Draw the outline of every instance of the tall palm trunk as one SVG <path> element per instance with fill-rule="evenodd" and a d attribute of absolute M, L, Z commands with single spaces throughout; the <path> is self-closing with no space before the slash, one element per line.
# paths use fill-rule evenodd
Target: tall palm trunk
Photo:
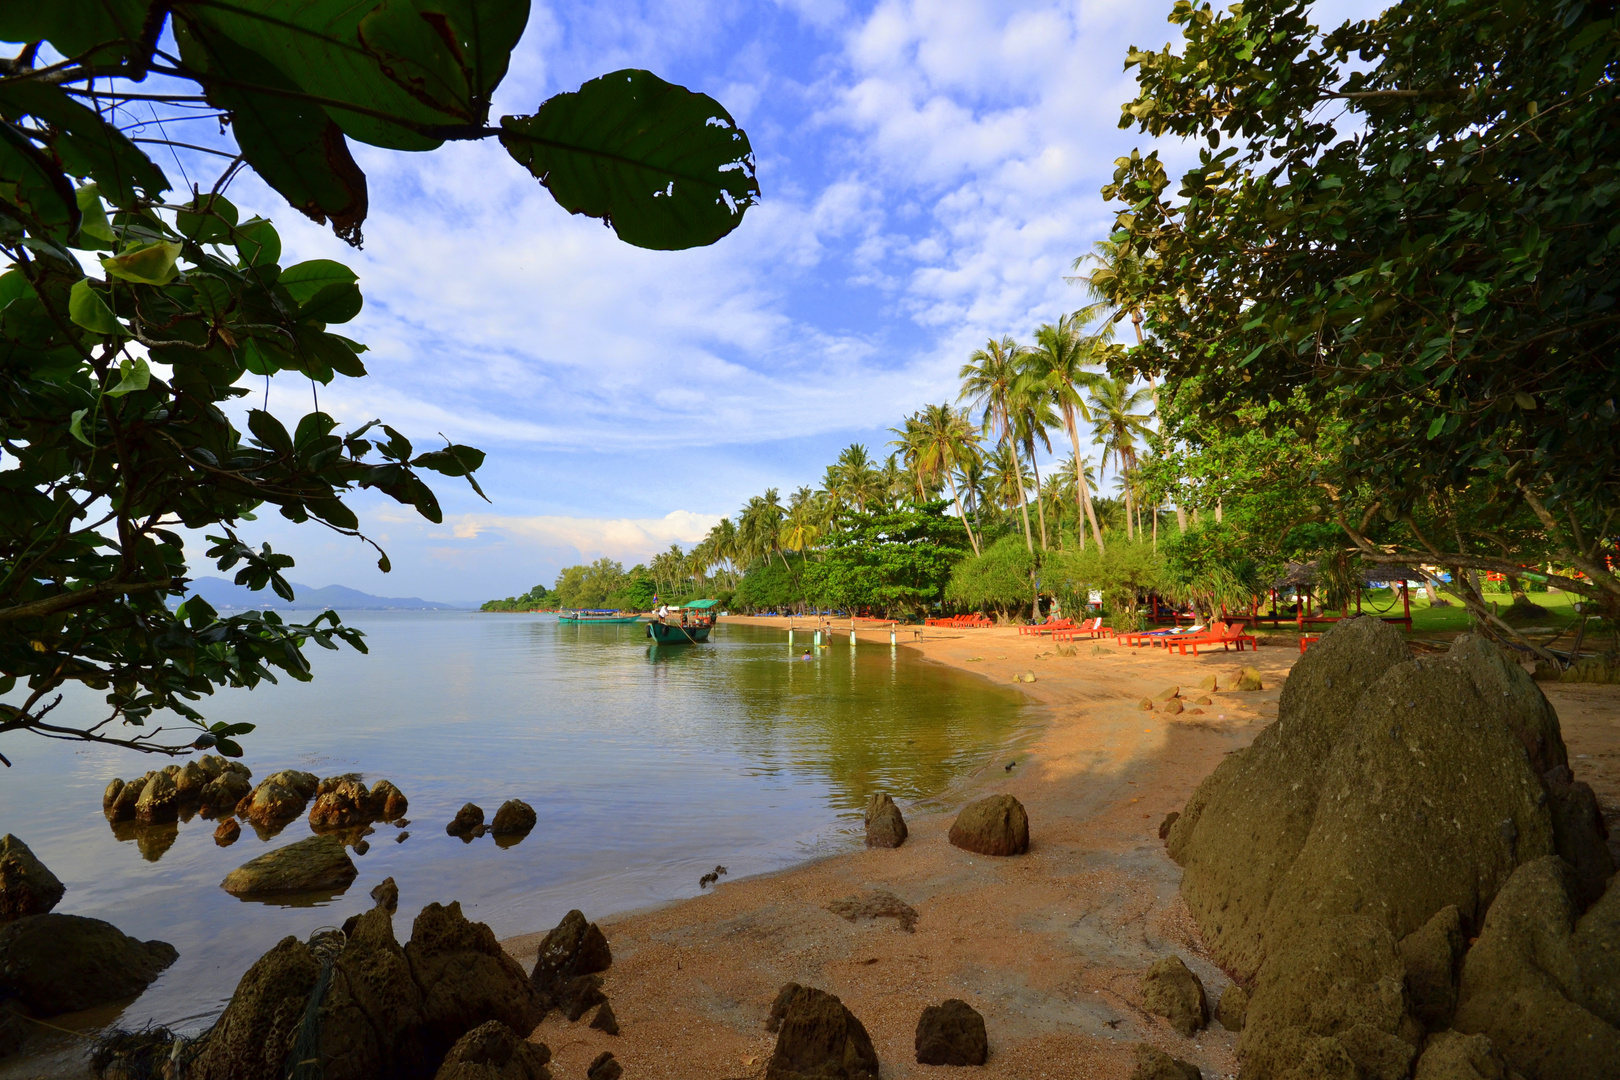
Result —
<path fill-rule="evenodd" d="M 979 543 L 964 511 L 954 478 L 954 472 L 948 472 L 947 477 L 952 491 L 953 499 L 959 518 L 962 522 L 968 534 L 975 556 L 980 556 L 982 552 Z"/>
<path fill-rule="evenodd" d="M 1077 501 L 1090 523 L 1093 535 L 1101 552 L 1105 553 L 1105 546 L 1084 475 L 1076 417 L 1072 405 L 1066 405 L 1064 411 L 1065 419 L 1073 445 L 1076 479 Z M 1084 549 L 1084 520 L 1080 530 L 1082 552 Z"/>
<path fill-rule="evenodd" d="M 1048 550 L 1048 538 L 1044 514 L 1044 501 L 1040 498 L 1041 485 L 1037 462 L 1032 451 L 1031 461 L 1037 495 L 1037 511 L 1043 551 Z"/>
<path fill-rule="evenodd" d="M 1027 505 L 1021 473 L 1021 461 L 1016 448 L 1009 443 L 1009 447 L 1013 452 L 1012 456 L 1019 496 L 1019 503 L 1022 516 L 1023 529 L 1026 537 L 1026 546 L 1032 555 L 1034 548 L 1030 520 L 1027 510 Z"/>
<path fill-rule="evenodd" d="M 1134 503 L 1131 490 L 1130 475 L 1123 450 L 1116 449 L 1116 464 L 1124 480 L 1123 489 L 1125 504 L 1125 519 L 1127 534 L 1127 540 L 1134 540 L 1133 522 L 1134 518 Z"/>

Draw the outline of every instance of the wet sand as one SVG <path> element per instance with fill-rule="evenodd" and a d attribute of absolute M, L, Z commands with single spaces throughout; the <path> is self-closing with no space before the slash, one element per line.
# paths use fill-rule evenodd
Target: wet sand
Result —
<path fill-rule="evenodd" d="M 930 662 L 947 664 L 1020 689 L 1047 709 L 1043 726 L 1015 758 L 990 761 L 950 793 L 945 808 L 903 806 L 911 835 L 902 848 L 841 854 L 776 874 L 722 882 L 703 896 L 658 909 L 600 920 L 615 953 L 605 986 L 623 1033 L 614 1038 L 552 1013 L 533 1035 L 553 1050 L 555 1075 L 575 1078 L 601 1050 L 612 1050 L 633 1080 L 725 1079 L 760 1076 L 775 1040 L 762 1027 L 776 990 L 790 980 L 836 993 L 870 1032 L 886 1079 L 924 1077 L 943 1070 L 914 1063 L 913 1037 L 920 1010 L 954 996 L 985 1015 L 991 1057 L 979 1077 L 1128 1078 L 1135 1044 L 1144 1040 L 1198 1065 L 1207 1077 L 1236 1075 L 1235 1036 L 1216 1023 L 1187 1039 L 1141 1007 L 1140 974 L 1158 957 L 1178 953 L 1203 980 L 1212 1007 L 1229 979 L 1210 961 L 1177 891 L 1181 872 L 1166 856 L 1157 829 L 1225 755 L 1246 745 L 1275 714 L 1279 690 L 1299 653 L 1294 638 L 1283 636 L 1254 652 L 1186 656 L 1082 640 L 1072 656 L 1058 655 L 1049 639 L 1020 636 L 1013 628 L 949 631 L 929 628 L 919 642 L 905 631 L 901 642 Z M 1557 707 L 1577 778 L 1592 783 L 1620 848 L 1620 686 L 1542 684 Z M 951 847 L 945 836 L 961 802 L 1002 791 L 1015 795 L 1030 813 L 1031 850 L 1023 856 L 990 859 Z M 1202 679 L 1214 674 L 1223 687 L 1241 663 L 1260 669 L 1266 689 L 1249 693 L 1215 692 L 1202 715 L 1141 710 L 1139 701 L 1178 684 L 1189 703 Z M 894 892 L 919 913 L 913 933 L 888 918 L 850 923 L 825 906 L 876 889 Z M 503 943 L 526 967 L 532 965 L 542 932 Z M 887 645 L 888 631 L 861 631 L 862 647 Z M 785 628 L 785 619 L 731 619 Z M 1034 672 L 1035 683 L 1012 683 L 1022 672 Z M 834 647 L 848 647 L 846 624 Z"/>

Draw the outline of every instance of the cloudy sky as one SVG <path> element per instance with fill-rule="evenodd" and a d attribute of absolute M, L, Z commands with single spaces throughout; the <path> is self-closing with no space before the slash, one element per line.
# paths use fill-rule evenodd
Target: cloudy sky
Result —
<path fill-rule="evenodd" d="M 353 499 L 365 530 L 388 549 L 395 571 L 383 576 L 362 544 L 270 516 L 248 528 L 299 561 L 292 578 L 315 586 L 338 583 L 385 595 L 464 601 L 519 593 L 567 565 L 605 555 L 631 563 L 676 541 L 687 545 L 757 492 L 814 483 L 841 446 L 861 441 L 878 457 L 902 417 L 926 403 L 955 399 L 957 367 L 992 334 L 1023 338 L 1083 300 L 1062 278 L 1073 258 L 1107 235 L 1112 215 L 1098 193 L 1118 156 L 1147 142 L 1116 127 L 1120 104 L 1134 95 L 1122 61 L 1128 46 L 1161 47 L 1176 34 L 1163 19 L 1171 0 L 888 0 L 873 4 L 817 0 L 600 1 L 536 6 L 496 102 L 496 113 L 531 113 L 544 98 L 616 68 L 641 67 L 721 100 L 751 136 L 763 198 L 734 233 L 709 248 L 675 253 L 631 249 L 598 222 L 568 215 L 494 143 L 449 145 L 428 155 L 355 148 L 371 183 L 365 249 L 356 253 L 294 213 L 249 176 L 230 188 L 236 203 L 275 218 L 291 260 L 340 258 L 358 271 L 367 307 L 344 332 L 369 344 L 369 378 L 323 387 L 320 405 L 346 423 L 380 416 L 425 446 L 444 436 L 486 449 L 485 504 L 456 480 L 437 483 L 447 516 L 437 527 L 384 499 Z M 291 418 L 309 409 L 310 387 L 283 376 L 269 389 L 270 410 Z M 1369 3 L 1321 3 L 1320 22 L 1374 9 Z M 1172 164 L 1191 159 L 1184 147 L 1161 147 Z"/>

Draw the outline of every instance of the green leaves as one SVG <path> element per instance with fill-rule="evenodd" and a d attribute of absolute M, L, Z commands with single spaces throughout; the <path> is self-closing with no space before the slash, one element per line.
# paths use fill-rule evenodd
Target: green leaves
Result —
<path fill-rule="evenodd" d="M 101 297 L 92 287 L 88 279 L 81 279 L 72 286 L 69 304 L 69 314 L 72 321 L 83 328 L 99 334 L 110 335 L 122 332 L 123 328 Z"/>
<path fill-rule="evenodd" d="M 734 229 L 759 196 L 750 142 L 725 109 L 709 97 L 665 82 L 647 71 L 625 70 L 586 83 L 578 92 L 561 94 L 547 101 L 533 117 L 503 116 L 501 141 L 511 155 L 543 182 L 564 209 L 604 219 L 625 242 L 647 248 L 669 250 L 711 244 Z"/>
<path fill-rule="evenodd" d="M 301 304 L 306 303 L 326 286 L 355 284 L 358 280 L 357 275 L 350 269 L 342 264 L 331 260 L 317 259 L 296 264 L 283 269 L 278 282 Z"/>
<path fill-rule="evenodd" d="M 13 123 L 28 115 L 45 127 L 44 142 L 70 175 L 90 178 L 98 185 L 101 194 L 116 206 L 130 206 L 140 197 L 155 197 L 170 187 L 165 176 L 125 135 L 87 107 L 73 100 L 59 86 L 38 80 L 0 81 L 0 114 Z"/>
<path fill-rule="evenodd" d="M 9 218 L 20 227 L 37 230 L 45 236 L 59 240 L 69 238 L 79 227 L 80 213 L 73 187 L 51 160 L 10 122 L 0 122 L 0 216 Z"/>
<path fill-rule="evenodd" d="M 101 262 L 108 275 L 129 282 L 152 285 L 164 285 L 172 281 L 178 272 L 176 264 L 183 246 L 179 242 L 152 241 L 131 247 L 118 256 L 102 258 Z"/>

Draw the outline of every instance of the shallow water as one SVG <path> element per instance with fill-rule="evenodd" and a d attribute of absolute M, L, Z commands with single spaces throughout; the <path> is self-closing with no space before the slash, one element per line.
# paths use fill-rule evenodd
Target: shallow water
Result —
<path fill-rule="evenodd" d="M 226 872 L 265 850 L 310 834 L 303 818 L 266 843 L 248 825 L 232 848 L 213 844 L 214 823 L 196 819 L 171 828 L 108 827 L 99 800 L 109 779 L 163 766 L 167 759 L 14 735 L 0 746 L 14 767 L 0 772 L 0 832 L 19 835 L 68 887 L 58 911 L 107 919 L 134 936 L 170 941 L 181 959 L 117 1019 L 127 1027 L 152 1021 L 191 1031 L 211 1023 L 251 961 L 285 935 L 306 935 L 371 905 L 369 889 L 389 875 L 400 885 L 400 936 L 422 904 L 455 900 L 502 937 L 549 928 L 572 906 L 593 918 L 697 894 L 699 876 L 723 863 L 731 876 L 764 872 L 859 844 L 860 811 L 871 791 L 886 790 L 903 803 L 933 796 L 1019 739 L 1033 717 L 1019 694 L 881 645 L 836 643 L 806 661 L 775 628 L 720 626 L 708 646 L 651 647 L 640 625 L 580 627 L 537 615 L 366 612 L 344 617 L 367 633 L 370 656 L 312 649 L 316 680 L 219 695 L 203 704 L 208 717 L 260 724 L 244 741 L 255 781 L 283 767 L 391 779 L 410 799 L 408 839 L 397 844 L 395 826 L 378 825 L 355 881 L 341 897 L 280 906 L 234 899 L 218 887 Z M 540 824 L 523 842 L 504 849 L 488 837 L 465 844 L 443 828 L 465 800 L 491 814 L 507 798 L 523 798 L 537 810 Z M 58 714 L 96 715 L 94 694 L 65 702 Z"/>

